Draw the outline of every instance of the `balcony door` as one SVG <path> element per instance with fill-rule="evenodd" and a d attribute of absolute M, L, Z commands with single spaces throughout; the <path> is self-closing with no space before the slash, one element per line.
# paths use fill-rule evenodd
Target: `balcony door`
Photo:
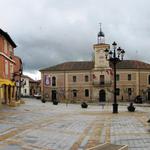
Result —
<path fill-rule="evenodd" d="M 104 75 L 100 75 L 100 85 L 104 85 L 104 81 L 105 81 Z"/>
<path fill-rule="evenodd" d="M 103 89 L 99 91 L 99 102 L 105 102 L 106 100 L 106 96 L 105 89 L 104 91 Z"/>

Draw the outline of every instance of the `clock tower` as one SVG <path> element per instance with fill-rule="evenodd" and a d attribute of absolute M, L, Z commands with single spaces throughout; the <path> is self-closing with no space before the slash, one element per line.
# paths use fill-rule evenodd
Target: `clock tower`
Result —
<path fill-rule="evenodd" d="M 100 30 L 97 35 L 97 44 L 95 44 L 93 45 L 94 55 L 94 61 L 93 76 L 93 80 L 92 78 L 93 84 L 93 98 L 97 100 L 98 98 L 99 102 L 104 102 L 110 100 L 112 95 L 110 91 L 113 91 L 111 90 L 112 78 L 112 69 L 110 68 L 109 61 L 106 59 L 105 52 L 106 49 L 110 49 L 110 45 L 105 43 L 105 37 L 104 32 L 103 34 L 101 27 L 101 23 L 100 26 Z"/>
<path fill-rule="evenodd" d="M 110 45 L 109 44 L 105 44 L 105 37 L 104 32 L 103 34 L 101 27 L 101 23 L 100 25 L 100 30 L 98 34 L 97 35 L 97 44 L 95 44 L 93 45 L 94 53 L 94 69 L 97 70 L 103 69 L 105 68 L 109 68 L 109 62 L 106 58 L 105 55 L 105 51 L 106 47 L 108 50 L 110 47 Z"/>

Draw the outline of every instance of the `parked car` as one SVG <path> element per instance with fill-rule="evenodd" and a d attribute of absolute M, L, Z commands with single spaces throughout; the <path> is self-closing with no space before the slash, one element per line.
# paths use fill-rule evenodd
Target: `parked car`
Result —
<path fill-rule="evenodd" d="M 37 99 L 41 99 L 41 94 L 37 93 L 38 94 L 34 94 L 34 97 Z"/>
<path fill-rule="evenodd" d="M 139 94 L 137 97 L 136 95 L 134 102 L 137 103 L 142 103 L 142 98 Z"/>

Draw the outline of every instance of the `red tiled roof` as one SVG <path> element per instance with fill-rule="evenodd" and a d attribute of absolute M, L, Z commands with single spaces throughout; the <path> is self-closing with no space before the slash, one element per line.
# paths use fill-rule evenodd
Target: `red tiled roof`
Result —
<path fill-rule="evenodd" d="M 140 61 L 136 60 L 124 60 L 122 61 L 117 64 L 117 68 L 120 69 L 150 69 L 150 64 Z"/>
<path fill-rule="evenodd" d="M 94 62 L 90 61 L 81 61 L 77 62 L 67 62 L 53 66 L 39 70 L 42 71 L 70 71 L 85 70 L 90 70 L 94 68 Z M 150 64 L 140 61 L 134 60 L 124 60 L 120 62 L 117 65 L 117 69 L 150 69 Z M 113 68 L 113 67 L 111 64 L 110 66 Z"/>
<path fill-rule="evenodd" d="M 67 62 L 53 66 L 39 70 L 42 71 L 65 71 L 80 70 L 89 70 L 93 68 L 94 67 L 94 63 L 90 61 L 80 61 L 76 62 Z"/>

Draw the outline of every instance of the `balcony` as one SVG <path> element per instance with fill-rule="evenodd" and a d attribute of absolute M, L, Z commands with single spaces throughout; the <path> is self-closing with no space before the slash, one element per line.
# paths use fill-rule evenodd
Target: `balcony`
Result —
<path fill-rule="evenodd" d="M 93 86 L 102 87 L 108 87 L 112 85 L 112 81 L 107 81 L 103 82 L 97 81 L 93 81 Z"/>

